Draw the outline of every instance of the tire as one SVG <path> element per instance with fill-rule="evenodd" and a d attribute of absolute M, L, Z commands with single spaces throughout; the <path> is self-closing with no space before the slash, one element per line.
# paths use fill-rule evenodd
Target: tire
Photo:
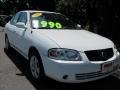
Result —
<path fill-rule="evenodd" d="M 11 47 L 7 36 L 5 36 L 5 49 L 8 51 L 10 51 Z"/>
<path fill-rule="evenodd" d="M 43 66 L 39 53 L 34 51 L 35 52 L 32 52 L 29 56 L 29 63 L 30 71 L 31 75 L 35 81 L 42 81 L 43 80 L 45 75 L 44 76 L 44 71 Z"/>

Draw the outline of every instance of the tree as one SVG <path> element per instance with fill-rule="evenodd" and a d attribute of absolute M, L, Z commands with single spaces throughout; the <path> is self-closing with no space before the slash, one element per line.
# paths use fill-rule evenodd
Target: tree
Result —
<path fill-rule="evenodd" d="M 120 27 L 120 10 L 119 1 L 113 0 L 59 0 L 58 4 L 57 2 L 56 11 L 57 11 L 61 12 L 65 14 L 75 21 L 76 23 L 80 23 L 81 24 L 83 28 L 87 26 L 87 25 L 89 26 L 88 29 L 93 32 L 98 33 L 113 40 L 117 45 L 119 47 L 120 47 L 119 32 L 118 34 Z"/>
<path fill-rule="evenodd" d="M 86 19 L 86 0 L 59 0 L 59 1 L 56 6 L 56 11 L 60 12 L 66 15 L 71 18 L 74 22 L 81 24 L 83 27 L 85 25 L 87 20 Z"/>

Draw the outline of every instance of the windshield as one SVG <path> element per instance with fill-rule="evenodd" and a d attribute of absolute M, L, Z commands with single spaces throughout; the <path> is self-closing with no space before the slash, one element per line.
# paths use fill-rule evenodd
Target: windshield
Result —
<path fill-rule="evenodd" d="M 30 14 L 31 18 L 31 25 L 33 29 L 76 29 L 76 24 L 75 24 L 68 18 L 61 14 L 51 13 L 36 12 L 34 12 Z"/>

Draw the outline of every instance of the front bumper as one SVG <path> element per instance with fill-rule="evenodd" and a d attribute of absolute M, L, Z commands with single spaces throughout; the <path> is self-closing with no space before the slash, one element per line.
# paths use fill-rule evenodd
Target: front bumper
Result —
<path fill-rule="evenodd" d="M 82 61 L 69 61 L 57 60 L 51 59 L 47 57 L 42 57 L 43 59 L 43 64 L 45 72 L 46 75 L 51 78 L 58 81 L 62 82 L 71 83 L 75 83 L 86 82 L 95 80 L 103 78 L 110 75 L 115 72 L 118 68 L 120 64 L 120 55 L 115 55 L 117 56 L 114 56 L 110 59 L 106 61 L 95 62 L 91 62 L 88 60 L 84 60 L 88 58 L 86 58 Z M 111 62 L 113 63 L 113 66 L 111 70 L 107 69 L 109 70 L 105 72 L 102 72 L 102 66 L 104 63 L 108 63 Z"/>

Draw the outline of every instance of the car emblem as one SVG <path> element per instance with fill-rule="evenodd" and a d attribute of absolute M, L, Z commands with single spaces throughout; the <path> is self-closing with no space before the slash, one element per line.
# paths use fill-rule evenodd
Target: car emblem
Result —
<path fill-rule="evenodd" d="M 107 58 L 105 52 L 101 52 L 102 57 L 105 59 Z"/>

